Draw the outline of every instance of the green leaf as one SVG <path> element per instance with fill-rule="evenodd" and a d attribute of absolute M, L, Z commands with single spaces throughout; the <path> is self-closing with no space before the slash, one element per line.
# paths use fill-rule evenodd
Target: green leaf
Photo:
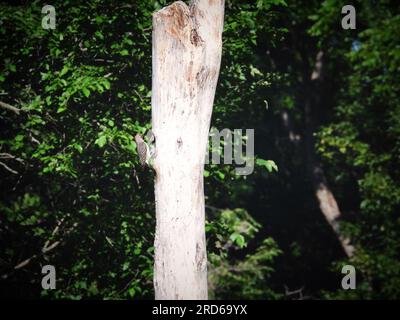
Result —
<path fill-rule="evenodd" d="M 129 53 L 128 50 L 125 49 L 120 52 L 120 53 L 122 56 L 126 56 L 130 54 Z"/>
<path fill-rule="evenodd" d="M 89 88 L 88 90 L 85 86 L 83 89 L 82 87 L 82 91 L 85 96 L 85 97 L 89 97 L 90 93 Z"/>
<path fill-rule="evenodd" d="M 246 244 L 245 238 L 240 234 L 235 232 L 230 236 L 230 240 L 235 243 L 241 248 L 243 248 Z"/>
<path fill-rule="evenodd" d="M 74 144 L 74 148 L 80 153 L 82 153 L 83 149 L 81 145 L 79 144 Z"/>
<path fill-rule="evenodd" d="M 271 160 L 267 160 L 258 158 L 257 160 L 256 158 L 256 165 L 266 168 L 268 172 L 276 171 L 277 173 L 278 169 L 278 168 L 275 162 Z"/>
<path fill-rule="evenodd" d="M 219 171 L 217 171 L 218 178 L 219 177 L 222 181 L 225 177 L 225 174 L 223 172 Z"/>
<path fill-rule="evenodd" d="M 96 139 L 95 144 L 96 144 L 101 148 L 105 145 L 107 141 L 107 137 L 104 135 L 100 136 L 100 137 Z"/>
<path fill-rule="evenodd" d="M 100 16 L 96 16 L 95 20 L 97 24 L 99 24 L 103 23 L 104 19 Z"/>
<path fill-rule="evenodd" d="M 62 105 L 57 108 L 57 113 L 59 113 L 64 112 L 67 108 L 65 104 Z"/>
<path fill-rule="evenodd" d="M 110 89 L 110 82 L 107 80 L 106 79 L 103 83 L 103 84 L 106 89 Z"/>
<path fill-rule="evenodd" d="M 101 31 L 96 31 L 95 34 L 99 39 L 103 40 L 104 38 L 104 37 Z"/>
<path fill-rule="evenodd" d="M 135 287 L 134 289 L 133 287 L 129 289 L 128 292 L 129 296 L 133 298 L 135 294 Z"/>
<path fill-rule="evenodd" d="M 123 271 L 125 271 L 130 267 L 130 263 L 128 262 L 124 262 L 122 268 Z"/>
<path fill-rule="evenodd" d="M 69 68 L 68 70 L 68 66 L 64 66 L 60 72 L 60 77 L 64 75 L 68 72 Z"/>

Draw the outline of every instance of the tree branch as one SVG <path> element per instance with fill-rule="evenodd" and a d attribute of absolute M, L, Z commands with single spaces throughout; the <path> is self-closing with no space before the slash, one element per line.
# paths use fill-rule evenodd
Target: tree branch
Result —
<path fill-rule="evenodd" d="M 49 240 L 47 240 L 39 253 L 34 254 L 30 257 L 24 260 L 13 267 L 14 271 L 22 268 L 29 264 L 31 261 L 42 256 L 56 248 L 64 240 L 66 236 L 72 232 L 76 227 L 79 224 L 75 223 L 73 225 L 64 232 L 64 236 L 51 244 Z M 52 232 L 52 237 L 56 235 L 59 231 L 60 227 L 64 220 L 64 218 L 58 222 L 56 226 Z M 9 274 L 4 274 L 0 277 L 5 280 L 11 273 L 7 273 Z"/>
<path fill-rule="evenodd" d="M 18 115 L 20 114 L 21 110 L 21 109 L 15 107 L 7 103 L 0 101 L 0 107 L 4 109 L 6 109 L 15 113 Z"/>
<path fill-rule="evenodd" d="M 24 162 L 22 159 L 12 155 L 8 153 L 0 153 L 0 158 L 5 159 L 13 159 L 21 163 L 25 163 Z"/>
<path fill-rule="evenodd" d="M 2 166 L 8 171 L 14 174 L 19 174 L 18 172 L 12 169 L 5 164 L 6 163 L 0 162 L 1 167 Z"/>

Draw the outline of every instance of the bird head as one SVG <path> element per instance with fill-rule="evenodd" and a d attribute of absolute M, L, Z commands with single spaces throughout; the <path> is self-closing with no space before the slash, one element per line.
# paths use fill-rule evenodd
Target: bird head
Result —
<path fill-rule="evenodd" d="M 138 143 L 140 143 L 144 141 L 141 135 L 137 133 L 135 136 L 135 141 Z"/>

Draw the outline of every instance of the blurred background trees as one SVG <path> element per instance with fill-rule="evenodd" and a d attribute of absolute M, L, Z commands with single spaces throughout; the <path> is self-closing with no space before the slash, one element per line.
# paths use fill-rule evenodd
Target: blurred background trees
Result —
<path fill-rule="evenodd" d="M 214 298 L 289 299 L 288 291 L 303 288 L 304 295 L 313 298 L 400 298 L 399 183 L 400 129 L 399 90 L 400 52 L 398 41 L 400 35 L 399 6 L 395 1 L 362 1 L 354 3 L 357 14 L 357 30 L 342 30 L 341 24 L 343 0 L 314 1 L 259 0 L 252 2 L 226 0 L 226 7 L 222 65 L 212 123 L 217 129 L 254 128 L 257 165 L 252 176 L 237 176 L 232 165 L 207 165 L 205 175 L 210 296 Z M 57 17 L 55 30 L 41 29 L 41 2 L 0 3 L 0 32 L 1 36 L 0 111 L 0 291 L 2 296 L 14 297 L 83 298 L 153 298 L 152 278 L 154 223 L 153 175 L 140 168 L 133 136 L 150 128 L 151 71 L 151 13 L 166 5 L 166 1 L 76 1 L 54 1 Z M 340 234 L 352 240 L 355 254 L 350 258 L 346 255 L 335 231 L 324 216 L 317 193 L 320 183 L 326 184 L 340 211 Z M 41 290 L 41 265 L 55 264 L 57 272 L 57 290 Z M 357 271 L 357 291 L 341 290 L 342 264 L 353 264 Z M 312 75 L 320 70 L 317 80 Z"/>

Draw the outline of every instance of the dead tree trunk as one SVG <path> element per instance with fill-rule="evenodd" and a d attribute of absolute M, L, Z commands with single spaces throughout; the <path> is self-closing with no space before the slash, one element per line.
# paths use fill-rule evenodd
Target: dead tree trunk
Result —
<path fill-rule="evenodd" d="M 322 79 L 323 59 L 323 52 L 319 51 L 317 55 L 315 65 L 311 77 L 309 93 L 309 97 L 305 104 L 305 140 L 308 168 L 314 189 L 315 195 L 322 213 L 337 237 L 347 257 L 352 258 L 355 249 L 350 239 L 344 235 L 340 228 L 340 223 L 339 221 L 342 215 L 334 195 L 329 186 L 322 166 L 315 152 L 315 143 L 313 133 L 316 127 L 315 120 L 313 116 L 313 109 L 321 105 L 319 94 L 314 94 L 314 101 L 311 101 L 311 92 L 318 92 L 319 87 L 318 86 Z"/>
<path fill-rule="evenodd" d="M 207 262 L 205 238 L 205 219 L 203 177 L 204 162 L 214 98 L 221 61 L 224 0 L 193 0 L 189 6 L 179 1 L 153 14 L 153 40 L 152 109 L 152 128 L 155 138 L 155 154 L 153 162 L 155 173 L 156 227 L 155 246 L 154 282 L 156 299 L 207 299 Z"/>

